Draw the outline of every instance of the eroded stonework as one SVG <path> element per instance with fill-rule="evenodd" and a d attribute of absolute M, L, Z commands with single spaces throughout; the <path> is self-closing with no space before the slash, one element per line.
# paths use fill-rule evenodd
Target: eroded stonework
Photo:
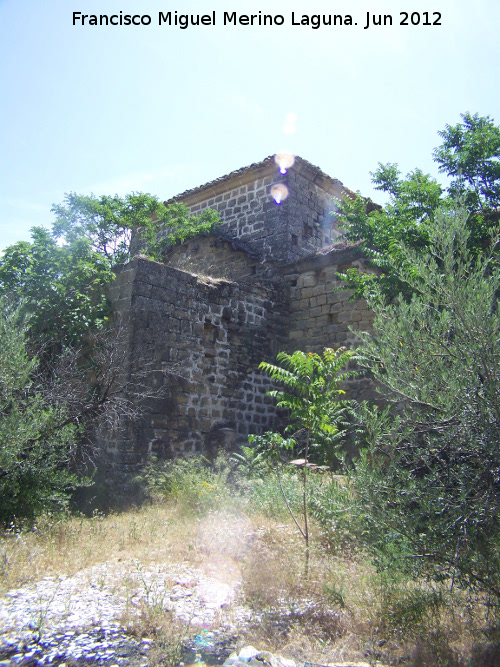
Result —
<path fill-rule="evenodd" d="M 363 302 L 349 302 L 350 294 L 342 288 L 335 274 L 352 266 L 368 269 L 362 253 L 344 242 L 335 226 L 336 199 L 352 194 L 337 181 L 299 157 L 284 176 L 272 157 L 180 195 L 173 200 L 186 204 L 194 215 L 209 207 L 218 211 L 221 224 L 215 233 L 195 238 L 168 250 L 162 264 L 138 256 L 120 270 L 109 294 L 126 331 L 126 363 L 123 372 L 131 381 L 144 382 L 158 395 L 145 401 L 143 418 L 133 423 L 125 423 L 113 434 L 103 432 L 100 437 L 109 461 L 132 473 L 153 454 L 161 458 L 200 452 L 210 456 L 221 446 L 232 449 L 247 441 L 248 433 L 261 433 L 276 426 L 275 402 L 266 395 L 271 386 L 270 379 L 257 369 L 262 360 L 274 362 L 279 351 L 320 351 L 325 347 L 349 346 L 356 342 L 355 329 L 370 329 L 371 316 Z M 278 205 L 271 195 L 271 188 L 278 183 L 287 187 L 288 197 Z M 359 382 L 356 389 L 359 396 L 371 389 Z"/>

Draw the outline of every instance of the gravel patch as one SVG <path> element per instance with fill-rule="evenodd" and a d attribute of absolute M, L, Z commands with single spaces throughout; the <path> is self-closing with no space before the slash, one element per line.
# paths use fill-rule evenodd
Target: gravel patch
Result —
<path fill-rule="evenodd" d="M 193 630 L 193 635 L 202 630 L 219 629 L 223 624 L 225 632 L 235 632 L 234 624 L 246 623 L 250 617 L 250 611 L 233 604 L 240 583 L 234 579 L 208 577 L 203 570 L 187 566 L 163 567 L 158 565 L 143 567 L 136 561 L 107 563 L 84 570 L 71 577 L 48 577 L 32 585 L 8 591 L 0 601 L 0 665 L 18 665 L 34 667 L 38 665 L 102 665 L 126 667 L 140 667 L 148 664 L 148 653 L 153 645 L 148 639 L 138 640 L 127 635 L 121 623 L 125 617 L 132 620 L 144 613 L 145 607 L 153 607 L 157 613 L 170 613 Z M 225 620 L 230 609 L 232 622 L 228 624 Z"/>

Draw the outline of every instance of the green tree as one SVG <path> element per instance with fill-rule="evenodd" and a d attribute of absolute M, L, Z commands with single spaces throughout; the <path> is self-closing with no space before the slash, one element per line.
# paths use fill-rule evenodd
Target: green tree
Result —
<path fill-rule="evenodd" d="M 148 387 L 148 366 L 139 359 L 135 360 L 140 369 L 130 381 L 122 375 L 126 351 L 120 343 L 121 331 L 119 326 L 88 334 L 80 347 L 66 345 L 47 351 L 47 343 L 35 350 L 36 342 L 22 303 L 0 297 L 0 524 L 34 519 L 44 510 L 64 507 L 75 486 L 90 485 L 89 475 L 94 468 L 95 448 L 92 438 L 96 426 L 106 426 L 111 432 L 123 418 L 133 421 L 141 412 L 141 405 L 149 398 L 156 398 L 162 390 Z"/>
<path fill-rule="evenodd" d="M 190 216 L 188 207 L 180 203 L 174 203 L 167 206 L 156 197 L 148 194 L 140 193 L 133 193 L 123 197 L 113 196 L 78 195 L 74 193 L 68 193 L 63 204 L 53 206 L 52 211 L 57 217 L 53 226 L 53 234 L 56 239 L 62 238 L 68 243 L 82 238 L 90 242 L 92 250 L 109 260 L 112 265 L 123 263 L 131 259 L 131 241 L 134 233 L 136 237 L 137 245 L 146 254 L 161 261 L 162 254 L 166 247 L 196 235 L 209 232 L 218 224 L 217 213 L 208 209 L 198 216 Z"/>
<path fill-rule="evenodd" d="M 134 193 L 121 198 L 117 196 L 83 196 L 72 193 L 66 195 L 64 204 L 52 207 L 56 217 L 51 233 L 41 227 L 32 229 L 32 242 L 19 242 L 6 249 L 0 260 L 0 295 L 17 295 L 22 298 L 25 310 L 30 314 L 30 330 L 37 341 L 50 342 L 56 350 L 63 344 L 79 345 L 88 332 L 101 329 L 112 314 L 105 293 L 106 286 L 114 277 L 113 267 L 131 259 L 131 235 L 136 234 L 138 245 L 153 258 L 160 259 L 166 247 L 197 234 L 209 232 L 218 222 L 217 214 L 209 210 L 198 216 L 189 216 L 188 207 L 178 203 L 167 206 L 151 195 Z"/>
<path fill-rule="evenodd" d="M 466 113 L 462 115 L 463 122 L 453 126 L 447 125 L 439 134 L 443 141 L 442 145 L 434 150 L 434 158 L 439 166 L 439 171 L 453 178 L 449 187 L 449 192 L 452 197 L 465 197 L 465 202 L 470 213 L 494 211 L 500 205 L 500 127 L 496 126 L 490 117 L 481 117 L 477 114 Z"/>
<path fill-rule="evenodd" d="M 380 291 L 368 300 L 375 313 L 374 335 L 364 334 L 365 344 L 358 351 L 359 359 L 385 391 L 386 411 L 366 410 L 365 435 L 368 447 L 358 464 L 353 478 L 364 524 L 364 539 L 381 566 L 397 567 L 411 577 L 425 577 L 483 591 L 500 603 L 500 312 L 498 306 L 500 270 L 494 259 L 495 245 L 477 257 L 471 249 L 467 210 L 461 207 L 436 213 L 425 252 L 406 246 L 400 248 L 404 262 L 392 266 L 399 280 L 408 286 L 411 298 L 390 299 Z"/>
<path fill-rule="evenodd" d="M 498 221 L 500 202 L 500 130 L 490 118 L 467 113 L 462 115 L 463 122 L 453 127 L 448 125 L 440 134 L 444 143 L 433 152 L 440 171 L 452 180 L 446 190 L 432 177 L 417 169 L 403 177 L 396 164 L 379 165 L 371 177 L 376 189 L 388 195 L 388 203 L 381 208 L 369 203 L 359 195 L 353 199 L 346 198 L 340 205 L 342 211 L 340 223 L 349 239 L 360 244 L 379 272 L 364 274 L 352 268 L 342 275 L 350 288 L 355 288 L 357 297 L 371 295 L 376 282 L 386 295 L 395 296 L 400 293 L 410 296 L 409 283 L 399 280 L 397 271 L 408 261 L 401 248 L 408 247 L 418 251 L 426 249 L 438 210 L 453 209 L 455 198 L 460 194 L 468 210 L 469 247 L 474 256 L 488 250 L 491 234 Z"/>
<path fill-rule="evenodd" d="M 65 504 L 70 488 L 83 481 L 76 472 L 78 460 L 85 450 L 92 455 L 88 440 L 89 427 L 98 416 L 115 423 L 119 417 L 136 417 L 140 398 L 154 394 L 142 381 L 141 371 L 135 374 L 133 386 L 127 386 L 121 374 L 122 366 L 119 322 L 109 331 L 106 325 L 112 314 L 105 287 L 113 278 L 115 265 L 130 260 L 133 233 L 149 256 L 160 258 L 165 247 L 196 234 L 210 231 L 218 221 L 212 210 L 194 218 L 182 204 L 166 206 L 150 195 L 134 194 L 123 197 L 87 197 L 71 194 L 66 196 L 65 205 L 53 207 L 56 218 L 52 233 L 42 228 L 32 229 L 32 243 L 20 242 L 7 248 L 0 259 L 0 300 L 6 310 L 0 323 L 2 354 L 0 361 L 0 522 L 34 517 L 49 506 Z"/>
<path fill-rule="evenodd" d="M 92 249 L 89 240 L 78 238 L 60 246 L 49 232 L 42 228 L 32 228 L 32 242 L 19 242 L 7 248 L 0 260 L 0 295 L 21 299 L 23 311 L 31 316 L 28 320 L 30 336 L 38 350 L 43 345 L 48 345 L 58 352 L 64 344 L 80 345 L 88 331 L 100 329 L 111 313 L 104 291 L 105 285 L 111 281 L 114 275 L 109 262 L 100 254 Z"/>
<path fill-rule="evenodd" d="M 305 541 L 306 553 L 306 575 L 308 574 L 309 546 L 307 479 L 311 450 L 320 450 L 331 459 L 337 453 L 342 439 L 346 434 L 346 416 L 349 406 L 349 402 L 339 400 L 345 392 L 340 385 L 354 375 L 354 371 L 346 370 L 346 366 L 354 356 L 354 352 L 340 347 L 337 351 L 327 347 L 321 355 L 296 351 L 291 354 L 279 353 L 277 357 L 278 365 L 263 362 L 258 366 L 285 389 L 270 390 L 267 394 L 277 399 L 277 407 L 287 410 L 289 414 L 289 424 L 286 431 L 294 435 L 287 440 L 277 433 L 266 434 L 271 449 L 276 455 L 281 449 L 293 450 L 296 444 L 296 437 L 301 432 L 305 432 L 305 443 L 302 458 L 293 462 L 302 469 L 302 509 L 303 527 L 299 524 L 288 503 L 280 482 L 283 497 L 293 519 Z"/>
<path fill-rule="evenodd" d="M 64 507 L 67 503 L 71 489 L 85 481 L 75 473 L 75 463 L 78 451 L 78 424 L 69 418 L 68 406 L 63 400 L 55 401 L 47 400 L 47 385 L 42 383 L 38 373 L 38 359 L 28 353 L 26 340 L 27 326 L 18 307 L 14 307 L 2 300 L 0 314 L 0 524 L 7 525 L 12 522 L 32 521 L 41 511 Z"/>

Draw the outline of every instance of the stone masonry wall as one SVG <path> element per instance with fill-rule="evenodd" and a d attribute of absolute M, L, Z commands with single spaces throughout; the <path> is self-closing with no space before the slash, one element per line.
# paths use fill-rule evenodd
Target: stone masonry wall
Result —
<path fill-rule="evenodd" d="M 259 433 L 272 427 L 275 417 L 274 403 L 266 394 L 270 386 L 269 379 L 258 371 L 258 365 L 263 359 L 273 360 L 284 344 L 283 289 L 272 285 L 244 285 L 222 280 L 202 280 L 191 274 L 137 257 L 119 273 L 112 297 L 118 311 L 127 317 L 129 362 L 132 380 L 143 372 L 151 392 L 162 390 L 157 396 L 145 400 L 144 405 L 146 412 L 139 422 L 126 425 L 115 439 L 106 440 L 107 456 L 132 471 L 152 454 L 165 458 L 198 451 L 209 455 L 221 445 L 234 446 L 237 441 L 245 440 L 249 432 Z"/>
<path fill-rule="evenodd" d="M 277 425 L 275 402 L 265 394 L 272 386 L 269 378 L 257 370 L 261 360 L 275 362 L 277 352 L 298 350 L 320 352 L 326 347 L 351 347 L 359 342 L 355 330 L 371 330 L 372 316 L 362 301 L 349 301 L 350 293 L 341 289 L 336 274 L 354 266 L 369 271 L 366 260 L 358 249 L 341 242 L 331 246 L 338 234 L 335 228 L 335 198 L 351 195 L 339 182 L 299 157 L 285 175 L 281 174 L 273 158 L 267 159 L 175 197 L 197 215 L 207 208 L 217 209 L 221 222 L 219 229 L 169 249 L 162 264 L 138 257 L 120 269 L 109 293 L 125 333 L 123 344 L 127 357 L 123 366 L 123 378 L 144 397 L 138 401 L 145 412 L 139 421 L 123 421 L 116 432 L 103 429 L 100 440 L 110 463 L 124 472 L 136 472 L 152 454 L 164 459 L 196 452 L 211 456 L 221 446 L 232 448 L 247 441 L 248 433 L 261 433 Z M 372 397 L 374 388 L 370 380 L 357 379 L 346 386 L 349 394 L 358 398 Z M 280 183 L 287 188 L 288 196 L 278 205 L 270 194 L 272 186 Z"/>
<path fill-rule="evenodd" d="M 243 241 L 251 242 L 252 246 L 264 260 L 268 258 L 269 254 L 273 255 L 274 249 L 278 247 L 278 242 L 273 240 L 276 231 L 275 226 L 269 218 L 273 213 L 276 205 L 270 194 L 270 189 L 274 181 L 273 175 L 267 175 L 246 184 L 236 185 L 223 194 L 208 196 L 202 200 L 190 206 L 190 210 L 193 215 L 198 215 L 207 208 L 215 209 L 219 214 L 223 231 Z"/>
<path fill-rule="evenodd" d="M 369 311 L 364 300 L 349 301 L 353 291 L 339 289 L 342 284 L 336 276 L 337 272 L 345 272 L 348 268 L 355 267 L 365 271 L 371 270 L 366 259 L 358 250 L 344 249 L 314 256 L 288 267 L 283 267 L 284 278 L 289 287 L 289 318 L 287 328 L 286 352 L 290 352 L 299 349 L 305 352 L 321 353 L 325 347 L 337 348 L 342 347 L 351 348 L 359 343 L 359 338 L 355 335 L 355 330 L 370 331 L 373 323 L 373 313 Z M 350 382 L 348 389 L 351 396 L 361 399 L 372 397 L 374 393 L 374 384 L 370 379 L 358 378 Z"/>
<path fill-rule="evenodd" d="M 180 195 L 174 199 L 187 205 L 194 216 L 209 208 L 216 210 L 220 218 L 222 232 L 247 244 L 259 257 L 261 262 L 279 264 L 289 262 L 329 245 L 338 234 L 334 229 L 335 220 L 331 212 L 335 210 L 334 197 L 340 198 L 346 192 L 340 181 L 330 178 L 301 158 L 297 158 L 295 163 L 286 174 L 281 174 L 273 158 L 268 158 L 253 169 L 249 168 L 192 191 Z M 272 187 L 280 183 L 287 189 L 288 195 L 280 204 L 276 203 L 271 194 Z"/>
<path fill-rule="evenodd" d="M 325 190 L 325 185 L 321 180 L 319 184 L 299 171 L 293 169 L 287 174 L 286 183 L 290 193 L 285 203 L 288 209 L 290 241 L 292 248 L 291 260 L 313 253 L 329 245 L 339 236 L 339 232 L 335 229 L 335 213 L 337 209 L 332 196 L 340 197 L 342 193 L 342 187 L 340 183 L 336 189 L 329 187 Z"/>

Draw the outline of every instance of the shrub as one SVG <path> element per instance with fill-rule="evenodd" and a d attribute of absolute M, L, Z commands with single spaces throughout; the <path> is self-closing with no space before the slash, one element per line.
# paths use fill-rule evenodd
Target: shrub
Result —
<path fill-rule="evenodd" d="M 414 296 L 408 302 L 401 298 L 391 302 L 379 295 L 371 302 L 375 313 L 374 334 L 365 336 L 365 345 L 360 351 L 361 362 L 385 390 L 386 409 L 375 408 L 366 412 L 364 420 L 367 450 L 357 465 L 354 481 L 364 540 L 381 567 L 397 568 L 411 577 L 423 577 L 484 592 L 497 604 L 500 600 L 500 313 L 498 306 L 500 271 L 492 260 L 493 253 L 474 259 L 468 244 L 467 215 L 460 206 L 455 211 L 439 214 L 431 231 L 428 251 L 419 255 L 403 247 L 406 269 L 399 271 L 400 279 L 407 282 Z"/>
<path fill-rule="evenodd" d="M 38 375 L 38 359 L 28 354 L 26 340 L 26 324 L 20 315 L 20 308 L 10 305 L 4 298 L 0 303 L 0 524 L 5 525 L 32 520 L 39 514 L 47 510 L 61 509 L 67 505 L 71 490 L 78 484 L 86 482 L 75 473 L 75 465 L 78 453 L 79 427 L 69 417 L 68 404 L 63 400 L 51 401 L 47 394 L 46 387 Z"/>
<path fill-rule="evenodd" d="M 141 477 L 141 481 L 145 482 L 147 491 L 152 499 L 173 501 L 178 504 L 180 510 L 188 514 L 195 513 L 202 514 L 216 507 L 224 504 L 224 500 L 229 496 L 229 485 L 228 478 L 231 471 L 226 457 L 222 455 L 212 464 L 202 456 L 195 456 L 164 461 L 151 460 Z"/>
<path fill-rule="evenodd" d="M 352 402 L 338 400 L 346 392 L 340 388 L 341 384 L 357 372 L 345 370 L 347 365 L 355 353 L 340 347 L 337 351 L 326 347 L 322 355 L 310 352 L 295 351 L 291 355 L 283 352 L 277 355 L 278 365 L 262 362 L 259 367 L 285 388 L 269 391 L 269 395 L 277 399 L 277 407 L 289 411 L 289 424 L 285 432 L 292 432 L 293 436 L 287 439 L 278 433 L 266 433 L 264 437 L 267 441 L 269 454 L 276 462 L 276 474 L 283 500 L 305 543 L 305 572 L 308 577 L 309 560 L 308 489 L 307 481 L 311 465 L 309 458 L 312 452 L 321 459 L 341 460 L 340 448 L 347 431 L 346 416 L 350 409 Z M 279 457 L 286 451 L 294 451 L 297 443 L 296 438 L 299 433 L 303 433 L 305 442 L 302 448 L 303 458 L 292 462 L 301 469 L 302 491 L 302 526 L 298 521 L 285 492 L 280 474 Z"/>

